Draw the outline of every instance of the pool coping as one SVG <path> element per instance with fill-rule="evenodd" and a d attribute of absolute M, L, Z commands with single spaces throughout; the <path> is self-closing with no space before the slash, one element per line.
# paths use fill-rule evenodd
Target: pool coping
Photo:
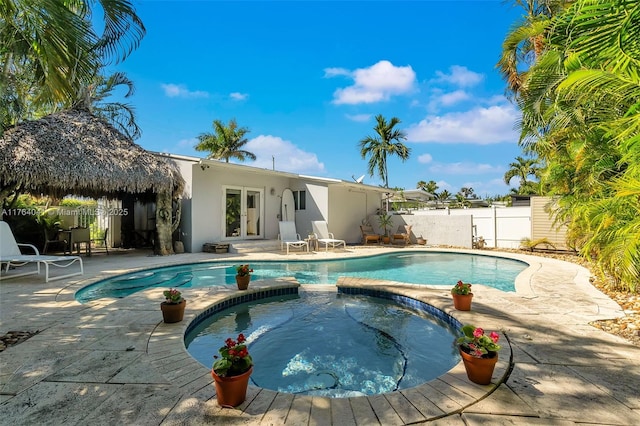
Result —
<path fill-rule="evenodd" d="M 165 377 L 187 394 L 195 394 L 204 389 L 215 397 L 211 370 L 194 359 L 188 352 L 184 343 L 185 336 L 202 318 L 242 300 L 249 301 L 275 294 L 282 294 L 292 289 L 307 291 L 353 291 L 373 294 L 383 292 L 423 303 L 442 313 L 442 318 L 447 317 L 463 325 L 475 316 L 473 311 L 465 312 L 453 310 L 450 294 L 440 289 L 429 288 L 422 285 L 391 282 L 360 278 L 340 278 L 337 285 L 299 285 L 293 278 L 284 283 L 280 280 L 268 282 L 258 281 L 245 291 L 234 291 L 227 294 L 213 294 L 195 301 L 188 301 L 188 309 L 182 322 L 174 324 L 160 323 L 150 335 L 146 352 L 152 365 L 162 370 L 169 360 L 180 360 L 180 368 L 164 373 Z M 487 397 L 508 378 L 513 365 L 513 356 L 507 335 L 503 332 L 502 347 L 491 385 L 478 385 L 468 380 L 462 361 L 441 376 L 418 386 L 378 395 L 337 398 L 295 395 L 261 388 L 249 385 L 246 401 L 234 409 L 239 412 L 268 418 L 275 401 L 285 405 L 303 401 L 313 406 L 328 407 L 337 412 L 363 420 L 369 417 L 373 420 L 384 416 L 384 410 L 392 409 L 407 423 L 434 420 L 462 412 L 468 407 Z"/>

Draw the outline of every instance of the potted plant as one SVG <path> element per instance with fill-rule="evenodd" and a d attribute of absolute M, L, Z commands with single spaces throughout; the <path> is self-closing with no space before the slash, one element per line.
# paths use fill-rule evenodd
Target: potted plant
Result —
<path fill-rule="evenodd" d="M 499 339 L 499 335 L 494 331 L 487 336 L 482 328 L 478 328 L 472 325 L 467 324 L 462 327 L 462 336 L 456 339 L 456 343 L 463 361 L 468 378 L 475 383 L 484 385 L 490 384 L 495 366 L 498 360 L 498 351 L 502 348 L 497 343 Z"/>
<path fill-rule="evenodd" d="M 234 407 L 241 404 L 246 398 L 246 394 L 249 378 L 253 370 L 253 361 L 247 349 L 245 336 L 241 332 L 235 340 L 228 338 L 225 341 L 225 345 L 219 349 L 219 355 L 214 355 L 215 361 L 212 367 L 212 375 L 215 385 L 218 404 L 223 407 Z"/>
<path fill-rule="evenodd" d="M 391 215 L 387 214 L 381 214 L 378 218 L 379 225 L 384 231 L 383 238 L 382 236 L 383 243 L 388 244 L 390 241 L 389 233 L 389 229 L 393 226 L 393 221 Z"/>
<path fill-rule="evenodd" d="M 165 299 L 165 301 L 161 303 L 161 309 L 165 323 L 173 323 L 182 321 L 186 305 L 186 300 L 182 297 L 181 292 L 176 289 L 171 288 L 163 292 Z"/>
<path fill-rule="evenodd" d="M 238 289 L 241 290 L 247 290 L 251 277 L 250 273 L 251 274 L 253 271 L 248 264 L 242 264 L 236 267 L 236 276 L 235 276 Z"/>
<path fill-rule="evenodd" d="M 473 294 L 471 291 L 471 283 L 465 283 L 459 280 L 456 284 L 451 290 L 452 295 L 455 309 L 462 311 L 468 311 L 471 309 L 471 305 Z"/>

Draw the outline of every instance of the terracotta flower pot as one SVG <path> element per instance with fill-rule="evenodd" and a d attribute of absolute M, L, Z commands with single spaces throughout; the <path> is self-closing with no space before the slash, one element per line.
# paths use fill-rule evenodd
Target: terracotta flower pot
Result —
<path fill-rule="evenodd" d="M 239 275 L 235 275 L 237 286 L 239 290 L 246 290 L 248 287 L 251 277 L 250 275 L 241 276 Z"/>
<path fill-rule="evenodd" d="M 454 293 L 452 293 L 453 300 L 455 309 L 462 311 L 471 311 L 471 304 L 473 296 L 473 292 L 466 295 L 461 295 Z"/>
<path fill-rule="evenodd" d="M 491 383 L 493 372 L 498 359 L 498 353 L 494 351 L 495 356 L 491 358 L 477 358 L 465 352 L 461 349 L 459 349 L 469 380 L 477 384 L 486 385 Z"/>
<path fill-rule="evenodd" d="M 218 404 L 222 407 L 236 407 L 245 401 L 250 376 L 253 370 L 253 366 L 249 370 L 242 374 L 230 377 L 221 377 L 216 374 L 214 370 L 210 371 L 214 380 L 216 391 L 216 396 Z"/>
<path fill-rule="evenodd" d="M 183 320 L 186 304 L 186 300 L 184 299 L 179 303 L 175 304 L 171 304 L 166 302 L 161 302 L 161 309 L 163 317 L 165 323 L 174 323 L 179 322 Z"/>

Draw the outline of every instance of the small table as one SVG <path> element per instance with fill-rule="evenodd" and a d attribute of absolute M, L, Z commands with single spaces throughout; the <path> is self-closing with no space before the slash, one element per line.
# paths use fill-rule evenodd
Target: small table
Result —
<path fill-rule="evenodd" d="M 318 239 L 314 236 L 313 235 L 309 235 L 308 237 L 303 240 L 308 243 L 309 247 L 309 250 L 314 251 L 318 251 L 319 247 Z"/>

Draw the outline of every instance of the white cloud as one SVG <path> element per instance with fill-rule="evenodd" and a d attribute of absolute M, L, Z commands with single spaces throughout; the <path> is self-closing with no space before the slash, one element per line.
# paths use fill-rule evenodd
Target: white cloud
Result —
<path fill-rule="evenodd" d="M 503 166 L 495 166 L 483 163 L 461 162 L 456 162 L 454 163 L 437 163 L 429 167 L 429 171 L 435 174 L 466 175 L 494 173 L 499 173 L 504 171 Z"/>
<path fill-rule="evenodd" d="M 432 162 L 433 159 L 431 155 L 427 153 L 423 154 L 418 157 L 418 162 L 423 164 L 427 164 Z"/>
<path fill-rule="evenodd" d="M 181 148 L 194 148 L 195 146 L 199 141 L 197 138 L 189 138 L 187 139 L 182 139 L 178 141 L 177 146 Z"/>
<path fill-rule="evenodd" d="M 261 135 L 252 139 L 245 145 L 245 149 L 255 154 L 257 158 L 251 165 L 257 167 L 272 169 L 273 165 L 273 157 L 275 157 L 275 169 L 281 171 L 310 174 L 325 172 L 324 164 L 319 162 L 316 154 L 304 151 L 289 141 L 284 140 L 280 137 L 268 135 Z"/>
<path fill-rule="evenodd" d="M 166 96 L 170 97 L 191 98 L 205 98 L 209 96 L 208 92 L 200 91 L 191 91 L 184 85 L 171 84 L 160 84 Z"/>
<path fill-rule="evenodd" d="M 437 102 L 443 105 L 448 106 L 470 99 L 470 95 L 463 90 L 458 90 L 456 91 L 442 94 L 436 98 Z"/>
<path fill-rule="evenodd" d="M 450 113 L 439 116 L 432 115 L 411 126 L 407 130 L 407 141 L 414 142 L 457 143 L 469 143 L 481 145 L 485 145 L 506 142 L 516 143 L 518 139 L 518 132 L 513 128 L 518 118 L 518 112 L 511 104 L 506 105 L 496 105 L 485 108 L 480 107 L 467 111 Z"/>
<path fill-rule="evenodd" d="M 391 96 L 408 93 L 413 90 L 416 77 L 416 75 L 411 66 L 394 66 L 391 62 L 383 60 L 367 68 L 363 68 L 357 69 L 351 72 L 345 69 L 339 68 L 329 68 L 325 69 L 325 77 L 331 77 L 339 75 L 344 75 L 353 78 L 354 84 L 345 88 L 337 89 L 334 93 L 333 104 L 348 104 L 371 103 L 388 100 Z"/>
<path fill-rule="evenodd" d="M 437 82 L 446 82 L 461 87 L 467 87 L 474 86 L 481 82 L 484 78 L 482 74 L 471 71 L 463 66 L 454 65 L 449 68 L 450 72 L 449 75 L 441 71 L 436 71 L 437 78 L 434 80 Z"/>
<path fill-rule="evenodd" d="M 232 92 L 229 96 L 232 100 L 241 101 L 247 99 L 249 95 L 245 93 L 236 92 Z"/>
<path fill-rule="evenodd" d="M 357 114 L 353 115 L 349 114 L 345 114 L 346 118 L 352 121 L 361 122 L 365 122 L 369 120 L 371 116 L 371 114 Z"/>
<path fill-rule="evenodd" d="M 337 68 L 333 67 L 335 68 L 327 68 L 323 71 L 325 71 L 325 78 L 328 78 L 341 75 L 348 76 L 351 74 L 349 70 L 342 68 Z"/>

